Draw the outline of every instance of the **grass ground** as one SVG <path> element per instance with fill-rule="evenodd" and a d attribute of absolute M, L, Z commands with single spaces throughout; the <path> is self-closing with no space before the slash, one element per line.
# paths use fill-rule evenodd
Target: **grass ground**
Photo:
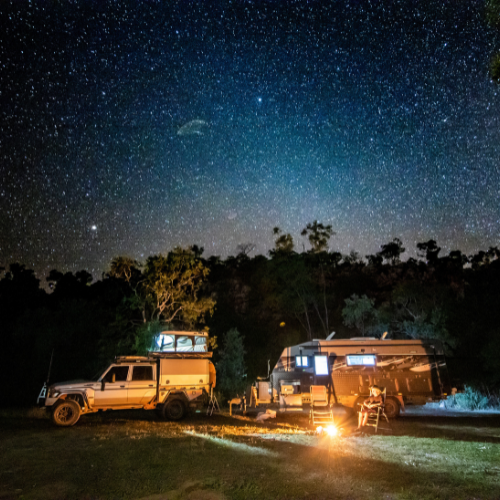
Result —
<path fill-rule="evenodd" d="M 157 420 L 153 412 L 129 411 L 82 417 L 76 426 L 68 429 L 54 427 L 49 419 L 35 412 L 3 411 L 0 415 L 0 499 L 142 499 L 146 500 L 295 499 L 500 499 L 500 416 L 418 417 L 406 416 L 392 422 L 392 430 L 360 437 L 336 437 L 318 436 L 307 431 L 307 417 L 284 415 L 271 424 L 256 424 L 255 420 L 222 416 L 189 418 L 178 424 Z"/>

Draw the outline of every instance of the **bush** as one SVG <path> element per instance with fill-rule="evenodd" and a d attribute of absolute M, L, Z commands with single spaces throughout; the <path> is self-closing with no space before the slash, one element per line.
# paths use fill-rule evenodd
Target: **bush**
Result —
<path fill-rule="evenodd" d="M 500 409 L 500 398 L 496 395 L 490 393 L 486 394 L 477 389 L 475 389 L 469 386 L 465 386 L 463 393 L 456 394 L 450 406 L 452 408 L 473 411 L 477 410 Z"/>
<path fill-rule="evenodd" d="M 223 338 L 223 349 L 220 353 L 220 360 L 217 364 L 218 389 L 222 394 L 224 400 L 232 399 L 237 395 L 243 395 L 247 384 L 245 376 L 246 370 L 244 357 L 245 353 L 242 336 L 237 329 L 233 328 L 226 333 Z"/>

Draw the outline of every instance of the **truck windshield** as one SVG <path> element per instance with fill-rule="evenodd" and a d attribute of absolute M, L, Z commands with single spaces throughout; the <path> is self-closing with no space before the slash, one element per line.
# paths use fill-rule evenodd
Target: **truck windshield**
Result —
<path fill-rule="evenodd" d="M 98 371 L 97 372 L 94 376 L 92 376 L 90 380 L 92 381 L 96 381 L 97 382 L 101 376 L 107 369 L 109 365 L 107 366 L 102 368 Z"/>

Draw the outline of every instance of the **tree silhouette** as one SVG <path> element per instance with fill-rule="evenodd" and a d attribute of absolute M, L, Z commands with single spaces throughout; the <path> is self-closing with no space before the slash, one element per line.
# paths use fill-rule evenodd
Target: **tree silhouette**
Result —
<path fill-rule="evenodd" d="M 345 306 L 342 311 L 342 316 L 344 319 L 344 324 L 349 327 L 355 327 L 358 329 L 362 336 L 364 336 L 369 332 L 371 327 L 377 322 L 377 312 L 374 306 L 375 301 L 364 295 L 360 297 L 354 293 L 350 298 L 345 298 Z"/>
<path fill-rule="evenodd" d="M 311 253 L 317 253 L 329 250 L 328 249 L 328 241 L 335 233 L 332 229 L 332 225 L 324 225 L 316 220 L 312 223 L 308 223 L 306 227 L 302 230 L 301 235 L 307 237 L 311 246 Z"/>
<path fill-rule="evenodd" d="M 437 261 L 439 252 L 440 252 L 441 248 L 437 246 L 436 241 L 431 239 L 429 241 L 417 244 L 417 249 L 421 252 L 419 256 L 424 257 L 428 263 L 434 263 Z"/>
<path fill-rule="evenodd" d="M 272 256 L 277 253 L 289 253 L 293 252 L 294 248 L 294 244 L 292 236 L 288 233 L 284 234 L 279 227 L 273 227 L 273 234 L 278 236 L 275 242 L 275 248 L 269 252 Z"/>
<path fill-rule="evenodd" d="M 140 263 L 132 258 L 124 256 L 120 256 L 114 258 L 111 263 L 110 268 L 109 275 L 113 277 L 118 278 L 124 279 L 127 283 L 131 283 L 132 278 L 135 274 L 137 277 L 140 272 Z"/>
<path fill-rule="evenodd" d="M 406 250 L 402 246 L 402 241 L 398 238 L 394 238 L 392 242 L 386 244 L 381 246 L 382 250 L 376 254 L 381 257 L 393 266 L 400 263 L 400 255 Z"/>

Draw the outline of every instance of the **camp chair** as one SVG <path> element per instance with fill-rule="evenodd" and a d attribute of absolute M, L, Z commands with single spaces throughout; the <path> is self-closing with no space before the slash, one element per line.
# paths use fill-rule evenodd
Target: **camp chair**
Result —
<path fill-rule="evenodd" d="M 333 414 L 328 400 L 327 389 L 324 385 L 318 386 L 310 386 L 310 395 L 311 403 L 309 423 L 312 423 L 314 426 L 319 425 L 334 425 Z"/>
<path fill-rule="evenodd" d="M 383 388 L 381 395 L 383 399 L 383 403 L 377 408 L 377 412 L 368 414 L 368 418 L 367 421 L 366 426 L 371 426 L 375 427 L 375 433 L 377 433 L 379 424 L 381 417 L 385 418 L 385 419 L 389 426 L 392 431 L 392 427 L 387 416 L 385 412 L 386 388 Z"/>

